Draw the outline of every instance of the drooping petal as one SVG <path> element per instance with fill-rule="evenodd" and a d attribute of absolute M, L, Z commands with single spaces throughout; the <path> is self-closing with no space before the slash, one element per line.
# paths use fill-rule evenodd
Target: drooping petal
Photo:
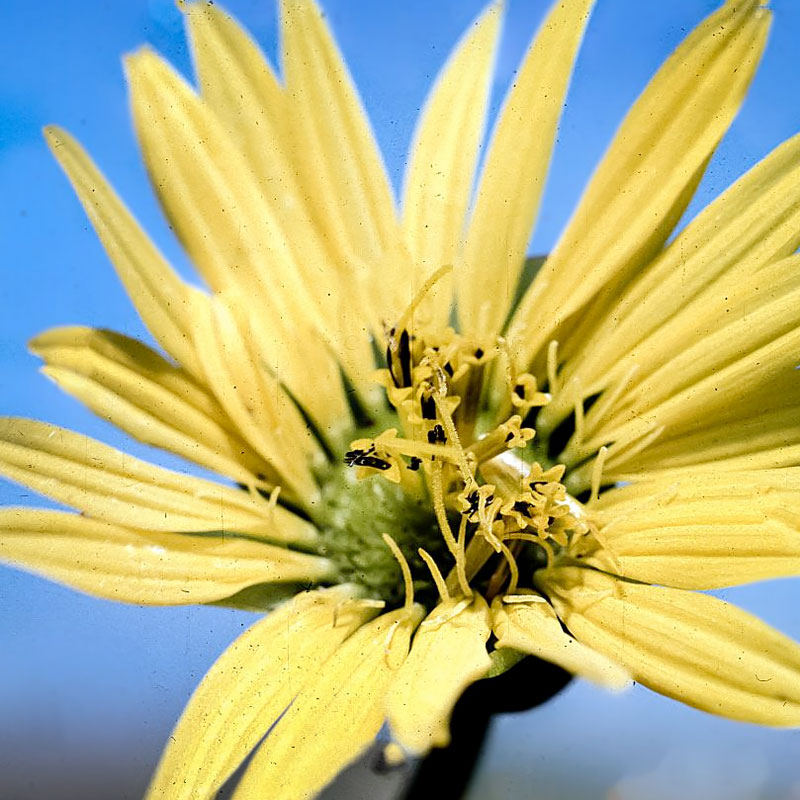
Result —
<path fill-rule="evenodd" d="M 235 800 L 302 800 L 313 797 L 345 766 L 358 756 L 374 739 L 384 720 L 386 692 L 407 656 L 411 635 L 423 615 L 421 606 L 386 613 L 362 627 L 346 640 L 324 664 L 317 679 L 304 688 L 255 754 L 234 794 Z"/>
<path fill-rule="evenodd" d="M 410 254 L 418 268 L 413 279 L 418 290 L 429 275 L 444 265 L 454 265 L 459 255 L 464 234 L 465 218 L 471 195 L 479 146 L 483 133 L 500 21 L 500 8 L 493 4 L 482 15 L 452 53 L 429 94 L 422 112 L 410 151 L 404 186 L 402 224 Z M 433 324 L 446 325 L 449 317 L 452 291 L 451 275 L 446 275 L 433 289 L 416 316 L 432 314 Z"/>
<path fill-rule="evenodd" d="M 294 258 L 290 243 L 297 231 L 286 230 L 257 183 L 242 153 L 233 145 L 213 113 L 169 65 L 149 50 L 144 50 L 126 59 L 134 120 L 150 174 L 166 212 L 196 266 L 215 291 L 236 290 L 250 306 L 255 331 L 269 367 L 275 371 L 322 428 L 337 427 L 348 414 L 336 360 L 320 336 L 315 309 Z"/>
<path fill-rule="evenodd" d="M 529 363 L 547 345 L 561 322 L 594 299 L 593 313 L 599 313 L 621 291 L 627 281 L 659 251 L 688 204 L 709 159 L 740 106 L 763 50 L 770 19 L 769 12 L 756 0 L 731 0 L 704 21 L 666 61 L 624 120 L 561 239 L 522 301 L 509 332 L 522 364 Z"/>
<path fill-rule="evenodd" d="M 304 686 L 314 682 L 324 661 L 333 654 L 345 639 L 377 613 L 376 609 L 353 601 L 359 595 L 355 587 L 341 586 L 335 588 L 300 593 L 251 627 L 225 650 L 196 689 L 169 740 L 147 794 L 148 800 L 204 800 L 212 797 L 228 777 L 245 759 Z"/>
<path fill-rule="evenodd" d="M 508 647 L 520 652 L 546 660 L 606 688 L 620 690 L 630 685 L 630 676 L 616 662 L 580 643 L 564 631 L 551 605 L 539 595 L 532 593 L 525 595 L 526 601 L 521 594 L 512 598 L 523 602 L 507 602 L 498 595 L 492 603 L 492 629 L 497 638 L 496 649 Z"/>
<path fill-rule="evenodd" d="M 113 332 L 79 327 L 52 329 L 34 338 L 29 345 L 31 350 L 46 361 L 42 371 L 68 393 L 78 398 L 96 414 L 143 442 L 175 453 L 194 462 L 246 484 L 256 481 L 274 483 L 277 475 L 269 466 L 242 438 L 215 399 L 195 382 L 156 353 L 137 341 Z"/>
<path fill-rule="evenodd" d="M 191 335 L 191 320 L 187 304 L 188 287 L 176 274 L 77 142 L 64 130 L 52 126 L 45 129 L 45 135 L 51 150 L 70 180 L 129 296 L 142 319 L 161 346 L 187 370 L 196 376 L 198 365 Z"/>
<path fill-rule="evenodd" d="M 308 546 L 318 539 L 312 526 L 280 506 L 272 507 L 256 493 L 250 493 L 152 465 L 83 435 L 49 424 L 21 418 L 0 418 L 0 473 L 58 501 L 100 520 L 130 527 L 162 531 L 246 533 L 282 542 Z"/>
<path fill-rule="evenodd" d="M 464 258 L 457 276 L 458 312 L 462 328 L 472 333 L 493 334 L 501 329 L 513 298 L 537 215 L 573 63 L 594 0 L 579 0 L 575 2 L 556 4 L 530 46 L 498 119 L 479 185 L 475 207 L 467 233 Z"/>
<path fill-rule="evenodd" d="M 754 472 L 729 472 L 695 471 L 606 492 L 593 510 L 604 550 L 592 562 L 631 579 L 686 589 L 713 589 L 761 580 L 800 574 L 800 468 Z"/>
<path fill-rule="evenodd" d="M 573 567 L 565 567 L 536 573 L 537 586 L 549 597 L 562 621 L 579 641 L 608 656 L 628 670 L 635 680 L 663 694 L 708 712 L 734 719 L 772 726 L 800 726 L 800 646 L 748 613 L 709 595 L 626 582 L 595 570 Z"/>
<path fill-rule="evenodd" d="M 327 580 L 334 576 L 333 565 L 325 559 L 239 537 L 206 536 L 133 530 L 70 513 L 12 508 L 0 511 L 0 559 L 9 564 L 33 572 L 91 595 L 120 602 L 150 605 L 178 605 L 209 602 L 226 598 L 251 585 L 268 582 Z"/>
<path fill-rule="evenodd" d="M 447 746 L 450 741 L 449 721 L 454 705 L 466 687 L 487 674 L 491 664 L 486 646 L 491 630 L 489 610 L 485 600 L 478 594 L 472 600 L 448 601 L 437 606 L 422 623 L 415 634 L 411 651 L 392 685 L 387 697 L 387 717 L 396 738 L 409 752 L 423 755 L 433 747 Z"/>
<path fill-rule="evenodd" d="M 404 276 L 384 271 L 384 254 L 395 251 L 400 237 L 394 202 L 388 178 L 366 116 L 347 68 L 319 9 L 312 0 L 282 0 L 282 59 L 289 105 L 290 156 L 298 171 L 303 197 L 313 198 L 312 212 L 324 238 L 336 246 L 339 259 L 353 270 L 366 271 L 370 278 L 367 282 L 380 319 L 392 320 L 404 304 L 397 302 L 397 294 L 403 297 Z"/>

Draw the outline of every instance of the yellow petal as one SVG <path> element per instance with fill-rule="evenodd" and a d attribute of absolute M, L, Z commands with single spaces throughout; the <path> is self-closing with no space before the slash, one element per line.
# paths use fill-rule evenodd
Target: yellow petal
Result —
<path fill-rule="evenodd" d="M 191 320 L 187 304 L 188 287 L 177 275 L 108 184 L 79 144 L 64 130 L 52 126 L 45 129 L 45 135 L 50 148 L 69 178 L 128 294 L 142 319 L 161 346 L 191 373 L 196 375 L 198 365 L 191 335 Z"/>
<path fill-rule="evenodd" d="M 478 594 L 472 600 L 450 601 L 441 604 L 432 611 L 420 626 L 414 637 L 412 648 L 408 658 L 400 669 L 387 697 L 387 717 L 395 736 L 404 747 L 415 754 L 423 754 L 435 746 L 447 746 L 450 741 L 449 722 L 453 707 L 467 686 L 486 675 L 491 665 L 486 646 L 491 630 L 489 610 L 485 600 Z"/>
<path fill-rule="evenodd" d="M 405 178 L 403 205 L 403 230 L 412 257 L 420 269 L 416 276 L 418 289 L 430 274 L 442 266 L 455 264 L 462 243 L 466 213 L 471 195 L 479 144 L 482 137 L 499 30 L 500 8 L 492 4 L 454 50 L 428 96 L 415 133 Z M 417 315 L 432 314 L 436 323 L 446 325 L 449 317 L 452 291 L 451 275 L 447 275 L 431 291 L 431 296 Z"/>
<path fill-rule="evenodd" d="M 78 327 L 52 329 L 30 341 L 30 349 L 46 361 L 42 371 L 63 389 L 83 402 L 95 413 L 141 441 L 172 452 L 248 485 L 256 481 L 274 483 L 277 476 L 267 463 L 246 444 L 217 402 L 191 379 L 144 345 L 129 338 L 112 332 Z"/>
<path fill-rule="evenodd" d="M 756 0 L 731 0 L 699 26 L 664 64 L 626 117 L 586 191 L 565 232 L 518 308 L 510 333 L 523 362 L 529 362 L 548 344 L 559 324 L 594 298 L 594 313 L 600 313 L 624 286 L 626 281 L 660 250 L 686 207 L 710 157 L 741 104 L 760 57 L 770 22 L 769 12 Z"/>
<path fill-rule="evenodd" d="M 307 545 L 317 541 L 317 534 L 312 526 L 280 506 L 272 507 L 260 496 L 152 465 L 80 434 L 41 422 L 18 418 L 0 418 L 0 473 L 58 501 L 99 519 L 131 527 L 165 531 L 197 532 L 201 531 L 238 532 L 262 536 L 278 541 Z"/>
<path fill-rule="evenodd" d="M 565 366 L 562 384 L 569 389 L 571 378 L 579 377 L 585 397 L 615 384 L 631 369 L 632 363 L 659 363 L 654 347 L 675 350 L 677 339 L 701 337 L 705 326 L 733 316 L 729 300 L 738 294 L 747 304 L 771 287 L 771 278 L 760 274 L 767 265 L 774 274 L 779 268 L 770 263 L 779 260 L 791 271 L 789 256 L 800 244 L 800 202 L 795 188 L 800 177 L 800 136 L 795 136 L 774 150 L 698 215 L 609 309 L 590 317 L 571 336 L 577 343 Z M 550 430 L 574 407 L 574 396 L 562 392 L 540 417 L 538 428 Z"/>
<path fill-rule="evenodd" d="M 237 320 L 231 296 L 212 297 L 210 303 L 203 294 L 197 293 L 195 308 L 195 340 L 207 381 L 222 405 L 245 439 L 280 476 L 281 482 L 305 505 L 312 503 L 318 494 L 318 488 L 309 468 L 322 457 L 318 444 L 313 438 L 295 405 L 272 374 L 267 371 L 253 346 L 253 338 L 245 323 Z"/>
<path fill-rule="evenodd" d="M 169 740 L 147 794 L 147 799 L 198 800 L 214 797 L 217 790 L 263 737 L 301 689 L 316 677 L 323 663 L 348 636 L 377 613 L 375 609 L 352 601 L 358 595 L 353 587 L 342 586 L 299 594 L 256 623 L 227 648 L 211 668 L 195 691 Z"/>
<path fill-rule="evenodd" d="M 673 329 L 659 329 L 652 341 L 644 341 L 629 360 L 639 367 L 635 377 L 611 415 L 606 416 L 602 426 L 613 427 L 616 418 L 630 416 L 631 410 L 642 413 L 687 387 L 717 373 L 753 352 L 795 329 L 800 321 L 800 257 L 791 257 L 763 269 L 749 279 L 743 278 L 738 281 L 745 286 L 740 292 L 732 288 L 720 297 L 704 298 L 706 308 L 704 312 L 697 309 L 691 318 L 685 318 Z M 752 382 L 757 383 L 758 376 L 755 372 Z M 787 372 L 792 368 L 791 362 L 786 365 Z"/>
<path fill-rule="evenodd" d="M 645 482 L 634 491 L 626 487 L 605 493 L 594 511 L 604 549 L 613 558 L 603 566 L 630 579 L 686 589 L 712 589 L 800 573 L 800 469 L 755 472 L 737 472 L 719 473 L 694 471 L 670 479 Z"/>
<path fill-rule="evenodd" d="M 202 95 L 263 178 L 283 178 L 285 171 L 286 100 L 283 90 L 274 72 L 254 40 L 224 9 L 208 3 L 190 3 L 183 6 L 198 81 Z"/>
<path fill-rule="evenodd" d="M 359 755 L 373 740 L 383 723 L 385 695 L 395 675 L 407 656 L 411 634 L 423 615 L 422 607 L 416 606 L 410 610 L 402 609 L 385 614 L 362 627 L 343 643 L 320 669 L 317 679 L 307 684 L 255 754 L 234 794 L 235 800 L 302 800 L 313 797 L 344 767 Z"/>
<path fill-rule="evenodd" d="M 578 640 L 620 663 L 637 681 L 661 693 L 711 713 L 739 720 L 774 726 L 800 726 L 800 646 L 751 615 L 712 596 L 621 581 L 612 576 L 588 569 L 568 567 L 535 573 L 538 587 L 549 597 L 562 621 Z"/>
<path fill-rule="evenodd" d="M 70 513 L 12 508 L 0 511 L 0 559 L 9 564 L 41 575 L 91 595 L 120 602 L 151 605 L 178 605 L 208 602 L 228 597 L 246 587 L 265 582 L 329 580 L 335 574 L 328 560 L 243 538 L 160 533 L 133 530 Z"/>
<path fill-rule="evenodd" d="M 537 215 L 573 63 L 594 0 L 579 0 L 575 2 L 556 4 L 530 46 L 498 119 L 479 185 L 474 213 L 468 229 L 464 261 L 457 277 L 459 319 L 463 328 L 470 332 L 488 335 L 499 331 L 504 322 L 513 298 Z"/>
<path fill-rule="evenodd" d="M 236 290 L 249 305 L 269 368 L 273 369 L 323 428 L 337 425 L 348 413 L 335 359 L 320 338 L 313 304 L 289 244 L 303 232 L 283 228 L 274 207 L 259 187 L 242 153 L 235 147 L 212 112 L 166 62 L 146 49 L 126 59 L 134 119 L 150 175 L 170 220 L 197 267 L 215 291 Z"/>
<path fill-rule="evenodd" d="M 506 602 L 499 596 L 492 602 L 492 629 L 497 638 L 496 649 L 507 647 L 548 661 L 601 686 L 618 690 L 630 686 L 630 676 L 616 662 L 580 643 L 564 631 L 552 607 L 538 594 L 531 593 L 524 595 L 524 602 Z M 522 600 L 523 594 L 511 598 Z"/>
<path fill-rule="evenodd" d="M 282 56 L 289 106 L 291 160 L 298 171 L 303 195 L 314 198 L 312 212 L 324 238 L 336 246 L 340 261 L 361 272 L 367 266 L 370 287 L 381 318 L 394 321 L 400 307 L 391 295 L 403 286 L 399 276 L 379 270 L 384 253 L 396 248 L 399 232 L 394 202 L 388 178 L 366 116 L 346 66 L 320 11 L 312 0 L 282 0 Z"/>
<path fill-rule="evenodd" d="M 640 453 L 611 465 L 603 471 L 606 478 L 618 481 L 628 481 L 696 467 L 712 467 L 716 470 L 736 470 L 773 469 L 800 464 L 800 403 L 796 398 L 794 404 L 786 408 L 769 409 L 769 399 L 758 393 L 745 404 L 734 406 L 742 415 L 731 419 L 720 419 L 714 408 L 708 415 L 708 425 L 684 432 L 672 429 Z M 788 373 L 795 385 L 791 388 L 795 396 L 800 388 L 800 376 L 793 370 Z M 770 389 L 776 389 L 775 384 L 770 384 Z"/>
<path fill-rule="evenodd" d="M 375 368 L 367 335 L 353 336 L 354 332 L 367 330 L 371 313 L 370 304 L 361 300 L 362 281 L 337 258 L 336 252 L 324 238 L 312 216 L 315 193 L 303 194 L 298 182 L 297 169 L 289 160 L 287 142 L 287 99 L 272 69 L 251 37 L 221 8 L 205 3 L 192 3 L 184 6 L 202 96 L 246 158 L 264 201 L 268 203 L 282 230 L 292 232 L 288 242 L 294 255 L 294 264 L 314 302 L 319 324 L 360 394 L 367 397 L 376 392 L 370 378 Z"/>

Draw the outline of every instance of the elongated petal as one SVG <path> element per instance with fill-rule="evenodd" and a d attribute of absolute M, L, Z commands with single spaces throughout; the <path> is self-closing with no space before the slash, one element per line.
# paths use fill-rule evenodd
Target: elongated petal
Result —
<path fill-rule="evenodd" d="M 400 237 L 394 202 L 388 178 L 366 116 L 344 61 L 318 7 L 312 0 L 282 0 L 282 56 L 289 106 L 290 155 L 299 172 L 303 196 L 313 197 L 315 219 L 326 240 L 335 244 L 341 261 L 360 271 L 366 267 L 372 277 L 368 282 L 381 318 L 391 320 L 402 307 L 393 295 L 402 289 L 402 278 L 381 269 L 383 254 L 394 250 Z"/>
<path fill-rule="evenodd" d="M 318 536 L 312 526 L 280 506 L 271 507 L 261 496 L 155 466 L 89 438 L 57 426 L 20 418 L 0 418 L 0 473 L 58 501 L 101 520 L 135 528 L 189 532 L 210 531 L 248 533 L 278 541 L 307 545 L 315 542 Z"/>
<path fill-rule="evenodd" d="M 257 751 L 234 795 L 235 800 L 262 800 L 265 796 L 275 800 L 302 800 L 313 797 L 345 766 L 354 759 L 370 744 L 383 723 L 386 693 L 399 668 L 407 657 L 411 634 L 423 615 L 421 607 L 416 606 L 409 611 L 402 609 L 383 615 L 360 628 L 325 662 L 317 679 L 303 689 Z"/>
<path fill-rule="evenodd" d="M 299 232 L 285 229 L 268 198 L 263 194 L 242 153 L 234 146 L 213 113 L 169 65 L 153 53 L 144 49 L 126 60 L 134 119 L 150 174 L 166 212 L 197 267 L 216 291 L 235 290 L 249 304 L 267 363 L 305 406 L 323 429 L 347 418 L 347 407 L 342 390 L 337 362 L 320 338 L 313 304 L 289 243 Z M 306 369 L 313 362 L 314 371 Z"/>
<path fill-rule="evenodd" d="M 245 443 L 221 407 L 207 392 L 149 348 L 134 340 L 112 332 L 78 327 L 52 329 L 30 341 L 30 349 L 45 360 L 43 372 L 63 389 L 83 402 L 95 413 L 143 442 L 165 449 L 246 484 L 251 484 L 256 480 L 274 482 L 276 475 L 265 461 Z"/>
<path fill-rule="evenodd" d="M 466 687 L 487 674 L 491 663 L 486 647 L 491 630 L 489 610 L 485 600 L 478 594 L 470 601 L 450 601 L 440 605 L 432 611 L 416 632 L 409 657 L 400 669 L 387 698 L 387 717 L 395 736 L 404 747 L 415 754 L 424 754 L 433 747 L 447 746 L 450 741 L 449 721 L 454 705 Z"/>
<path fill-rule="evenodd" d="M 223 8 L 207 3 L 191 3 L 183 6 L 201 95 L 218 116 L 228 132 L 246 153 L 255 170 L 266 180 L 285 177 L 285 153 L 287 126 L 286 97 L 275 73 L 252 37 Z M 292 196 L 291 200 L 296 203 L 299 198 Z"/>
<path fill-rule="evenodd" d="M 620 690 L 630 685 L 630 676 L 617 663 L 577 641 L 563 630 L 553 609 L 540 595 L 530 594 L 525 602 L 506 602 L 498 596 L 492 603 L 492 629 L 497 638 L 496 649 L 507 647 L 548 661 L 606 688 Z M 521 595 L 513 599 L 522 599 Z"/>
<path fill-rule="evenodd" d="M 464 329 L 484 335 L 498 332 L 504 322 L 512 300 L 536 219 L 573 64 L 594 0 L 579 0 L 571 3 L 556 3 L 530 47 L 508 95 L 496 126 L 478 189 L 477 200 L 466 238 L 466 251 L 457 278 L 459 320 Z"/>
<path fill-rule="evenodd" d="M 466 213 L 471 195 L 478 151 L 483 132 L 499 29 L 500 8 L 493 4 L 479 19 L 453 52 L 429 94 L 415 134 L 405 179 L 403 203 L 403 230 L 412 257 L 420 268 L 416 283 L 421 287 L 425 277 L 444 265 L 454 265 L 460 252 L 464 231 Z M 421 313 L 432 312 L 436 323 L 447 324 L 452 294 L 451 279 L 449 274 L 435 286 Z"/>
<path fill-rule="evenodd" d="M 78 143 L 65 131 L 56 127 L 47 127 L 44 132 L 49 146 L 70 180 L 135 307 L 154 337 L 168 353 L 193 374 L 197 374 L 198 365 L 191 335 L 191 321 L 187 305 L 188 288 L 172 269 Z"/>
<path fill-rule="evenodd" d="M 629 278 L 659 251 L 689 202 L 707 162 L 738 109 L 754 73 L 765 42 L 770 16 L 757 0 L 731 0 L 699 26 L 664 64 L 627 116 L 593 178 L 568 227 L 520 305 L 510 332 L 524 362 L 529 361 L 546 345 L 561 322 L 595 297 L 596 310 L 616 296 Z"/>
<path fill-rule="evenodd" d="M 195 339 L 205 374 L 218 399 L 245 439 L 275 470 L 293 494 L 304 503 L 312 502 L 319 492 L 309 468 L 320 456 L 318 445 L 313 439 L 296 407 L 275 378 L 265 367 L 253 349 L 253 338 L 244 321 L 237 320 L 231 298 L 225 296 L 226 303 L 214 297 L 210 303 L 198 295 L 195 316 Z"/>
<path fill-rule="evenodd" d="M 220 656 L 197 688 L 170 738 L 148 792 L 147 799 L 198 800 L 214 797 L 217 790 L 265 735 L 300 690 L 316 678 L 323 663 L 348 636 L 377 613 L 375 609 L 353 601 L 357 594 L 353 587 L 342 586 L 299 594 L 253 625 Z"/>
<path fill-rule="evenodd" d="M 337 258 L 336 250 L 325 239 L 313 218 L 312 209 L 316 199 L 315 191 L 302 193 L 296 167 L 288 158 L 288 133 L 287 98 L 272 69 L 251 37 L 220 7 L 204 3 L 192 3 L 184 6 L 202 96 L 243 154 L 256 181 L 263 201 L 268 203 L 281 230 L 292 233 L 286 238 L 294 256 L 294 265 L 314 302 L 320 328 L 332 345 L 345 370 L 362 396 L 375 391 L 370 379 L 374 364 L 367 336 L 353 337 L 353 331 L 368 329 L 372 311 L 370 304 L 362 299 L 363 277 Z"/>
<path fill-rule="evenodd" d="M 565 356 L 567 361 L 561 383 L 568 389 L 578 387 L 570 382 L 577 377 L 586 397 L 620 381 L 635 363 L 639 368 L 660 363 L 657 350 L 666 346 L 672 353 L 682 348 L 684 339 L 693 341 L 734 315 L 729 301 L 738 296 L 751 303 L 772 286 L 770 280 L 760 271 L 778 259 L 790 270 L 789 256 L 800 244 L 800 200 L 795 189 L 800 176 L 800 136 L 795 136 L 774 150 L 698 215 L 610 308 L 586 316 L 574 334 L 575 346 Z M 574 392 L 562 392 L 537 420 L 540 429 L 551 430 L 574 407 Z"/>
<path fill-rule="evenodd" d="M 670 478 L 647 481 L 635 488 L 624 488 L 605 493 L 594 512 L 605 555 L 599 555 L 596 562 L 631 579 L 686 589 L 712 589 L 766 579 L 800 574 L 800 470 L 791 469 L 756 472 L 728 472 L 694 471 Z"/>
<path fill-rule="evenodd" d="M 265 582 L 329 580 L 333 574 L 332 565 L 327 560 L 248 539 L 137 531 L 69 513 L 23 509 L 0 510 L 0 560 L 41 575 L 91 595 L 120 602 L 151 605 L 178 605 L 209 602 L 226 598 L 246 587 Z"/>
<path fill-rule="evenodd" d="M 761 270 L 751 279 L 739 279 L 744 286 L 738 293 L 732 286 L 722 297 L 705 298 L 706 314 L 699 310 L 690 318 L 684 317 L 674 330 L 659 330 L 652 341 L 646 340 L 629 359 L 639 367 L 635 379 L 629 386 L 618 406 L 620 416 L 628 416 L 631 409 L 643 411 L 710 375 L 717 373 L 737 360 L 793 330 L 800 321 L 800 257 L 790 257 Z M 613 425 L 613 415 L 605 418 L 604 426 Z"/>
<path fill-rule="evenodd" d="M 800 726 L 800 646 L 751 615 L 716 598 L 701 594 L 626 582 L 594 570 L 570 567 L 536 573 L 538 586 L 548 595 L 562 621 L 578 640 L 620 663 L 636 680 L 661 693 L 711 713 L 735 719 L 773 726 Z"/>

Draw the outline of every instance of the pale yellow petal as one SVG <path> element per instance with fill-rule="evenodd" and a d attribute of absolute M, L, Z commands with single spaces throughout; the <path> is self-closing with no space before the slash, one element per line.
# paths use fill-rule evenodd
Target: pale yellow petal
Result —
<path fill-rule="evenodd" d="M 291 232 L 288 242 L 294 255 L 294 264 L 314 302 L 321 330 L 330 341 L 343 367 L 361 395 L 367 397 L 376 392 L 370 377 L 375 368 L 367 332 L 372 315 L 370 304 L 361 298 L 362 280 L 339 259 L 313 219 L 314 194 L 303 196 L 298 180 L 297 167 L 289 161 L 287 142 L 287 98 L 272 69 L 251 37 L 229 14 L 217 6 L 204 3 L 190 3 L 184 7 L 202 97 L 244 155 L 258 185 L 262 199 L 268 203 L 282 230 Z"/>
<path fill-rule="evenodd" d="M 202 800 L 213 797 L 222 784 L 255 747 L 302 688 L 315 680 L 323 663 L 348 636 L 377 613 L 375 609 L 353 601 L 359 595 L 354 587 L 342 586 L 299 594 L 256 623 L 230 645 L 211 668 L 195 691 L 169 740 L 147 794 L 148 800 Z"/>
<path fill-rule="evenodd" d="M 536 573 L 537 586 L 549 597 L 562 621 L 576 639 L 611 658 L 629 671 L 635 680 L 663 694 L 709 712 L 734 719 L 772 726 L 800 726 L 800 646 L 748 613 L 708 595 L 626 582 L 595 570 L 567 567 Z"/>
<path fill-rule="evenodd" d="M 360 628 L 324 663 L 317 678 L 303 689 L 257 751 L 234 794 L 235 800 L 305 800 L 314 796 L 343 768 L 368 747 L 380 729 L 384 719 L 386 693 L 399 668 L 407 657 L 411 635 L 423 614 L 422 607 L 416 606 L 410 610 L 402 609 L 385 614 Z"/>
<path fill-rule="evenodd" d="M 466 250 L 457 277 L 458 311 L 462 328 L 484 336 L 501 330 L 513 298 L 537 215 L 573 64 L 594 0 L 579 0 L 570 3 L 557 2 L 530 46 L 498 119 L 478 188 L 476 203 L 466 238 Z"/>
<path fill-rule="evenodd" d="M 689 202 L 707 162 L 739 108 L 757 66 L 771 18 L 757 0 L 731 0 L 700 25 L 664 64 L 626 117 L 584 195 L 567 228 L 517 310 L 510 333 L 522 364 L 531 361 L 549 342 L 560 324 L 593 299 L 595 313 L 600 313 L 629 280 L 661 248 Z"/>
<path fill-rule="evenodd" d="M 492 602 L 492 627 L 497 640 L 496 649 L 508 648 L 549 661 L 574 674 L 607 688 L 619 690 L 630 686 L 630 676 L 614 661 L 577 641 L 564 631 L 551 605 L 538 594 L 529 593 L 524 601 L 522 593 L 510 599 L 523 602 L 506 602 L 499 596 Z"/>
<path fill-rule="evenodd" d="M 465 217 L 471 196 L 479 146 L 483 133 L 500 21 L 500 7 L 492 4 L 479 18 L 454 50 L 429 94 L 415 133 L 405 177 L 402 215 L 403 231 L 412 257 L 418 269 L 414 272 L 418 289 L 426 277 L 444 265 L 454 265 L 460 253 L 465 224 Z M 452 275 L 447 275 L 439 281 L 415 316 L 419 319 L 431 315 L 434 324 L 447 325 L 452 297 Z"/>
<path fill-rule="evenodd" d="M 303 196 L 310 198 L 309 205 L 323 237 L 335 246 L 339 260 L 368 278 L 366 288 L 370 290 L 380 318 L 391 322 L 401 309 L 394 296 L 402 287 L 404 277 L 381 270 L 384 254 L 395 250 L 400 237 L 394 201 L 386 172 L 366 116 L 344 61 L 319 9 L 312 0 L 282 0 L 282 59 L 289 105 L 290 156 L 298 171 Z"/>
<path fill-rule="evenodd" d="M 451 600 L 437 606 L 421 624 L 414 637 L 412 648 L 408 658 L 400 669 L 387 697 L 387 717 L 394 735 L 404 748 L 415 754 L 424 754 L 434 747 L 444 747 L 450 743 L 449 721 L 455 704 L 467 686 L 486 675 L 491 665 L 486 645 L 491 632 L 489 609 L 484 599 L 478 594 L 470 600 Z"/>
<path fill-rule="evenodd" d="M 751 472 L 686 471 L 680 474 L 606 492 L 592 510 L 605 553 L 597 556 L 594 563 L 631 579 L 686 589 L 712 589 L 773 578 L 800 574 L 800 469 Z"/>
<path fill-rule="evenodd" d="M 83 435 L 39 421 L 0 417 L 0 474 L 98 519 L 126 526 L 163 531 L 247 533 L 277 541 L 305 545 L 313 544 L 319 538 L 313 526 L 280 506 L 272 506 L 256 492 L 247 492 L 155 466 Z"/>
<path fill-rule="evenodd" d="M 624 367 L 638 366 L 635 377 L 611 413 L 605 416 L 601 427 L 613 427 L 616 417 L 630 417 L 631 411 L 642 412 L 691 385 L 696 384 L 796 328 L 800 322 L 800 257 L 795 256 L 768 266 L 749 279 L 740 278 L 740 292 L 731 287 L 718 297 L 703 297 L 705 310 L 692 309 L 695 313 L 685 317 L 673 328 L 661 329 L 637 347 Z M 757 386 L 758 376 L 755 370 L 750 383 Z M 587 433 L 591 435 L 591 420 L 587 420 Z M 789 361 L 785 367 L 788 372 L 793 365 Z"/>
<path fill-rule="evenodd" d="M 56 127 L 47 127 L 44 132 L 49 146 L 70 180 L 135 307 L 154 337 L 165 350 L 191 373 L 196 374 L 198 365 L 191 335 L 191 320 L 187 305 L 188 288 L 173 270 L 77 142 L 65 131 Z"/>
<path fill-rule="evenodd" d="M 800 136 L 795 136 L 774 150 L 698 215 L 608 309 L 603 306 L 602 313 L 587 315 L 562 349 L 566 362 L 561 382 L 569 391 L 560 393 L 537 421 L 541 430 L 551 430 L 573 408 L 577 385 L 570 382 L 577 377 L 585 397 L 617 383 L 634 366 L 658 365 L 658 349 L 674 352 L 683 346 L 683 339 L 702 336 L 704 328 L 734 315 L 729 302 L 738 295 L 745 303 L 755 301 L 772 285 L 762 270 L 779 271 L 772 262 L 779 261 L 788 271 L 793 267 L 788 257 L 800 244 L 800 201 L 795 190 L 800 176 Z"/>
<path fill-rule="evenodd" d="M 280 476 L 281 482 L 305 505 L 314 502 L 319 492 L 309 468 L 322 457 L 318 444 L 311 435 L 295 404 L 253 351 L 253 338 L 245 322 L 237 320 L 231 298 L 226 295 L 222 299 L 215 297 L 209 302 L 198 292 L 195 308 L 195 341 L 208 384 L 245 439 Z"/>
<path fill-rule="evenodd" d="M 261 191 L 243 154 L 236 148 L 213 113 L 169 65 L 153 53 L 144 49 L 126 60 L 134 120 L 153 183 L 177 234 L 206 280 L 216 291 L 236 290 L 248 304 L 267 364 L 306 407 L 321 428 L 337 427 L 348 414 L 336 360 L 321 336 L 314 307 L 290 246 L 298 232 L 283 228 L 273 206 Z"/>
<path fill-rule="evenodd" d="M 46 361 L 42 371 L 63 389 L 83 402 L 95 413 L 141 441 L 175 453 L 196 463 L 246 484 L 275 482 L 277 474 L 242 438 L 224 411 L 208 392 L 145 345 L 113 332 L 77 327 L 52 329 L 31 340 L 30 349 Z"/>
<path fill-rule="evenodd" d="M 151 605 L 178 605 L 209 602 L 228 597 L 248 586 L 268 582 L 329 580 L 335 575 L 332 564 L 325 559 L 243 538 L 161 533 L 134 530 L 69 513 L 23 509 L 0 510 L 0 561 L 33 572 L 91 595 L 120 602 Z"/>

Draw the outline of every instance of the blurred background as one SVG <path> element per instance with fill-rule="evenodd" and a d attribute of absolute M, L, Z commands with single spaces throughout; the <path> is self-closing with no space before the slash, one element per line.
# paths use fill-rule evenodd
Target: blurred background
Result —
<path fill-rule="evenodd" d="M 80 139 L 165 252 L 187 277 L 193 274 L 163 219 L 148 185 L 132 133 L 120 56 L 148 42 L 190 76 L 190 60 L 179 11 L 171 0 L 5 0 L 0 6 L 0 221 L 2 288 L 0 292 L 0 413 L 41 418 L 69 427 L 173 468 L 187 470 L 186 464 L 127 440 L 37 374 L 37 360 L 25 352 L 25 341 L 48 327 L 65 324 L 105 326 L 148 339 L 68 184 L 43 144 L 41 126 L 57 121 Z M 140 798 L 166 737 L 196 683 L 224 647 L 252 620 L 252 615 L 215 608 L 158 609 L 120 606 L 82 596 L 21 572 L 0 569 L 0 796 L 3 800 Z M 620 697 L 576 681 L 552 702 L 534 711 L 496 718 L 469 798 L 476 800 L 615 798 L 619 800 L 800 800 L 800 732 L 774 731 L 709 717 L 637 687 Z M 548 252 L 623 114 L 660 63 L 697 22 L 719 4 L 713 0 L 673 0 L 667 3 L 632 0 L 598 0 L 577 66 L 532 252 Z M 399 186 L 416 114 L 448 51 L 480 10 L 481 0 L 414 0 L 380 3 L 369 0 L 328 0 L 323 4 L 370 114 L 393 181 Z M 767 54 L 744 107 L 714 159 L 688 214 L 692 215 L 776 145 L 800 129 L 797 44 L 800 39 L 800 5 L 794 0 L 773 0 L 775 21 Z M 494 87 L 493 114 L 548 4 L 548 0 L 509 0 Z M 781 581 L 721 593 L 800 640 L 800 582 Z M 227 7 L 251 30 L 273 60 L 276 52 L 276 9 L 272 0 L 228 0 Z M 0 505 L 48 504 L 21 487 L 1 483 Z M 379 790 L 354 779 L 329 796 L 374 798 Z"/>

